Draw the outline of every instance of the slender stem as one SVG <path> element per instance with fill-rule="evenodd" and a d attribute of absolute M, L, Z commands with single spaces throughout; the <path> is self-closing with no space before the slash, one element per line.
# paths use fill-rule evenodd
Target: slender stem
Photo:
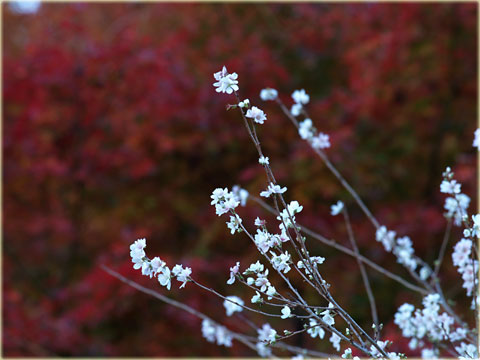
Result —
<path fill-rule="evenodd" d="M 378 316 L 375 299 L 373 294 L 366 270 L 362 262 L 359 258 L 359 251 L 354 235 L 350 221 L 348 212 L 345 206 L 342 212 L 343 213 L 350 241 L 356 255 L 356 257 L 360 270 L 361 274 L 368 297 L 370 305 L 372 318 L 373 322 L 375 325 L 375 334 L 379 329 L 379 325 Z"/>
<path fill-rule="evenodd" d="M 433 278 L 437 278 L 441 264 L 443 260 L 449 238 L 451 232 L 452 224 L 452 219 L 448 218 L 447 224 L 445 232 L 440 250 L 437 260 L 435 262 L 435 268 L 433 274 Z"/>

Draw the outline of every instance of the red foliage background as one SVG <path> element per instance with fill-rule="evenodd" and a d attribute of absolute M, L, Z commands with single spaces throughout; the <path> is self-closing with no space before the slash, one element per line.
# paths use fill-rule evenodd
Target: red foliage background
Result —
<path fill-rule="evenodd" d="M 212 74 L 224 65 L 239 74 L 241 94 L 268 112 L 268 120 L 259 133 L 280 182 L 289 187 L 288 199 L 297 199 L 305 208 L 299 221 L 347 245 L 343 223 L 329 215 L 329 205 L 341 198 L 349 208 L 362 252 L 389 269 L 406 277 L 406 273 L 374 240 L 374 230 L 331 174 L 298 139 L 295 130 L 272 103 L 259 103 L 258 94 L 263 87 L 275 86 L 288 104 L 292 90 L 304 87 L 312 98 L 309 110 L 317 127 L 331 136 L 330 156 L 382 223 L 412 238 L 416 252 L 432 264 L 444 231 L 443 198 L 438 191 L 443 169 L 452 165 L 467 194 L 475 201 L 475 151 L 471 146 L 477 113 L 477 4 L 92 4 L 73 3 L 42 5 L 36 14 L 17 14 L 3 3 L 4 40 L 3 81 L 4 116 L 3 129 L 4 218 L 3 237 L 3 355 L 8 356 L 236 356 L 254 355 L 238 343 L 229 349 L 213 346 L 200 337 L 200 321 L 135 291 L 103 272 L 98 265 L 106 264 L 129 277 L 165 293 L 154 281 L 142 278 L 131 268 L 128 245 L 138 237 L 148 237 L 148 254 L 160 256 L 170 264 L 181 263 L 191 266 L 197 279 L 226 293 L 251 298 L 250 291 L 225 286 L 229 267 L 239 260 L 245 265 L 256 258 L 255 251 L 243 235 L 230 236 L 224 222 L 214 214 L 209 197 L 215 187 L 239 184 L 255 193 L 265 187 L 265 177 L 238 115 L 224 110 L 231 98 L 214 92 Z M 312 241 L 312 252 L 328 258 L 323 270 L 339 302 L 367 327 L 371 319 L 355 261 Z M 370 271 L 385 337 L 395 342 L 392 350 L 409 352 L 392 320 L 394 311 L 404 300 L 419 304 L 419 297 L 377 273 Z M 222 302 L 189 284 L 183 291 L 173 287 L 169 295 L 223 320 Z M 459 301 L 456 309 L 468 317 L 468 303 L 448 253 L 442 269 L 447 295 Z M 292 342 L 332 352 L 331 346 L 300 336 Z M 247 222 L 264 213 L 252 205 L 242 212 Z M 235 329 L 247 329 L 229 318 L 226 323 Z"/>

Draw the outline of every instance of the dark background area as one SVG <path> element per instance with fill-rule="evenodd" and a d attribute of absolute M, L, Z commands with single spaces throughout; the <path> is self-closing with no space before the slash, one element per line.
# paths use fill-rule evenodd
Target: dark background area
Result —
<path fill-rule="evenodd" d="M 3 356 L 253 356 L 252 352 L 236 342 L 231 349 L 210 345 L 201 336 L 199 320 L 130 288 L 100 270 L 102 263 L 145 285 L 166 294 L 167 290 L 132 269 L 128 245 L 139 237 L 147 237 L 147 254 L 192 267 L 194 277 L 227 295 L 238 295 L 248 302 L 253 292 L 238 285 L 227 287 L 228 269 L 239 259 L 244 267 L 259 257 L 246 236 L 229 234 L 224 218 L 218 218 L 209 203 L 212 189 L 239 184 L 256 195 L 266 186 L 264 173 L 237 112 L 224 110 L 232 98 L 214 91 L 212 75 L 224 65 L 239 75 L 240 94 L 267 112 L 268 119 L 258 133 L 280 184 L 288 186 L 287 200 L 298 200 L 305 208 L 297 217 L 300 222 L 348 246 L 344 225 L 339 217 L 330 217 L 330 205 L 341 198 L 349 209 L 359 245 L 363 254 L 406 278 L 408 274 L 374 239 L 375 231 L 346 192 L 309 149 L 274 103 L 262 103 L 257 95 L 263 87 L 273 86 L 290 106 L 292 90 L 303 88 L 312 96 L 309 111 L 318 130 L 330 134 L 332 146 L 327 153 L 382 223 L 413 240 L 415 252 L 431 264 L 437 255 L 446 222 L 443 216 L 444 197 L 439 192 L 442 170 L 451 165 L 465 193 L 472 197 L 471 212 L 476 208 L 476 151 L 471 147 L 477 116 L 477 4 L 380 4 L 376 3 L 338 4 L 96 4 L 92 3 L 44 4 L 34 14 L 19 14 L 3 3 Z M 311 240 L 310 253 L 328 258 L 321 269 L 339 303 L 369 329 L 370 312 L 355 260 Z M 394 312 L 405 300 L 419 305 L 421 298 L 378 273 L 369 270 L 381 321 L 385 324 L 384 337 L 395 342 L 391 349 L 413 355 L 392 320 Z M 225 317 L 222 302 L 188 283 L 181 291 L 174 280 L 170 295 L 221 320 Z M 451 247 L 462 234 L 456 228 L 441 272 L 447 296 L 457 301 L 456 309 L 468 319 L 468 300 L 450 258 Z M 290 343 L 332 352 L 330 343 L 299 336 Z M 239 211 L 248 225 L 258 216 L 274 220 L 252 203 Z M 224 322 L 232 329 L 249 331 L 237 319 L 230 318 Z M 299 287 L 310 302 L 318 300 L 300 281 Z M 271 322 L 280 329 L 296 327 L 293 321 Z M 265 320 L 252 315 L 251 319 L 260 326 Z"/>

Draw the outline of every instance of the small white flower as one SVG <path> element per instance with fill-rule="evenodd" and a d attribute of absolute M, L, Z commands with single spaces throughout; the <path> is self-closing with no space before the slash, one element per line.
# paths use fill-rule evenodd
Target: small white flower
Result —
<path fill-rule="evenodd" d="M 258 227 L 264 226 L 266 223 L 266 221 L 261 219 L 258 216 L 255 220 L 254 225 Z"/>
<path fill-rule="evenodd" d="M 268 300 L 271 300 L 277 293 L 275 287 L 269 284 L 269 285 L 266 292 L 267 296 L 268 296 Z"/>
<path fill-rule="evenodd" d="M 296 104 L 293 104 L 290 111 L 293 116 L 299 116 L 301 112 L 302 108 L 302 105 L 300 104 L 294 103 Z"/>
<path fill-rule="evenodd" d="M 427 280 L 431 273 L 430 269 L 427 267 L 422 267 L 420 270 L 419 274 L 421 279 L 423 280 Z"/>
<path fill-rule="evenodd" d="M 270 183 L 266 190 L 261 192 L 260 195 L 260 196 L 265 197 L 270 197 L 273 193 L 282 194 L 288 189 L 285 187 L 281 187 L 272 183 Z"/>
<path fill-rule="evenodd" d="M 262 89 L 260 93 L 260 97 L 263 101 L 274 100 L 278 97 L 278 91 L 272 88 L 264 88 L 266 89 Z"/>
<path fill-rule="evenodd" d="M 256 263 L 252 263 L 249 267 L 249 268 L 245 270 L 243 274 L 247 275 L 248 274 L 252 273 L 256 274 L 263 271 L 265 266 L 258 261 Z"/>
<path fill-rule="evenodd" d="M 276 339 L 277 332 L 267 323 L 262 326 L 262 328 L 257 330 L 258 334 L 258 340 L 264 342 L 274 342 Z"/>
<path fill-rule="evenodd" d="M 245 206 L 249 195 L 248 191 L 244 189 L 240 188 L 240 186 L 236 185 L 232 187 L 232 193 L 237 201 L 239 201 L 241 206 Z"/>
<path fill-rule="evenodd" d="M 249 99 L 246 99 L 238 103 L 238 106 L 242 108 L 245 107 L 249 107 L 250 103 Z"/>
<path fill-rule="evenodd" d="M 328 310 L 326 310 L 321 313 L 323 316 L 322 315 L 322 319 L 327 325 L 331 326 L 334 325 L 335 321 L 333 317 L 330 315 L 330 311 Z"/>
<path fill-rule="evenodd" d="M 220 92 L 224 93 L 231 94 L 235 91 L 239 90 L 237 78 L 238 78 L 238 74 L 236 73 L 229 74 L 225 66 L 220 71 L 214 74 L 214 78 L 218 81 L 213 84 L 216 89 L 216 91 L 220 93 Z"/>
<path fill-rule="evenodd" d="M 281 317 L 282 319 L 286 319 L 290 317 L 291 317 L 291 310 L 286 304 L 282 309 L 281 311 L 282 315 Z"/>
<path fill-rule="evenodd" d="M 263 124 L 266 119 L 267 119 L 265 113 L 260 109 L 254 106 L 252 108 L 247 110 L 247 112 L 245 116 L 249 118 L 252 118 L 256 123 Z"/>
<path fill-rule="evenodd" d="M 251 302 L 255 304 L 256 303 L 261 303 L 263 301 L 261 296 L 259 292 L 257 290 L 256 293 L 251 299 Z"/>
<path fill-rule="evenodd" d="M 314 133 L 312 120 L 310 118 L 306 118 L 306 119 L 299 123 L 299 134 L 301 138 L 305 140 L 310 138 L 313 137 Z"/>
<path fill-rule="evenodd" d="M 473 226 L 472 226 L 471 230 L 472 236 L 475 236 L 480 237 L 480 214 L 474 214 L 476 215 L 472 215 Z"/>
<path fill-rule="evenodd" d="M 236 265 L 230 268 L 230 277 L 228 281 L 227 282 L 228 285 L 232 285 L 235 281 L 236 277 L 236 274 L 239 272 L 240 262 L 237 262 Z"/>
<path fill-rule="evenodd" d="M 235 213 L 235 216 L 230 216 L 230 221 L 226 223 L 231 232 L 231 234 L 233 234 L 238 231 L 239 233 L 241 229 L 240 224 L 242 223 L 242 219 L 237 215 Z"/>
<path fill-rule="evenodd" d="M 267 157 L 261 156 L 259 159 L 259 163 L 262 165 L 269 165 L 269 158 Z"/>
<path fill-rule="evenodd" d="M 452 180 L 448 181 L 449 180 L 443 180 L 440 186 L 440 190 L 442 193 L 453 194 L 459 194 L 461 190 L 461 184 L 457 183 L 457 181 L 456 180 Z"/>
<path fill-rule="evenodd" d="M 477 148 L 480 152 L 480 128 L 477 128 L 474 133 L 474 137 L 473 146 Z"/>
<path fill-rule="evenodd" d="M 279 271 L 281 271 L 285 274 L 289 272 L 290 271 L 290 267 L 289 265 L 291 257 L 289 253 L 286 250 L 285 253 L 278 255 L 278 256 L 272 252 L 271 251 L 272 257 L 272 264 L 275 269 Z"/>
<path fill-rule="evenodd" d="M 171 280 L 170 269 L 166 266 L 165 266 L 161 268 L 158 276 L 158 280 L 161 285 L 166 287 L 169 291 L 171 287 Z"/>
<path fill-rule="evenodd" d="M 341 357 L 345 359 L 351 359 L 352 357 L 352 352 L 351 348 L 349 348 L 345 349 L 345 350 Z"/>
<path fill-rule="evenodd" d="M 307 331 L 308 334 L 313 338 L 318 337 L 323 340 L 325 333 L 324 329 L 319 326 L 315 326 L 319 324 L 313 319 L 310 319 L 309 322 L 309 327 L 310 327 Z"/>
<path fill-rule="evenodd" d="M 332 334 L 329 340 L 332 344 L 333 347 L 338 351 L 340 351 L 340 343 L 341 339 L 337 334 L 332 332 Z"/>
<path fill-rule="evenodd" d="M 300 89 L 302 90 L 296 90 L 292 93 L 292 97 L 295 102 L 295 103 L 302 104 L 304 105 L 308 103 L 310 99 L 309 95 L 306 93 L 304 89 Z"/>
<path fill-rule="evenodd" d="M 322 149 L 329 148 L 330 146 L 329 135 L 323 133 L 319 133 L 318 136 L 312 138 L 311 140 L 311 144 L 314 149 Z"/>
<path fill-rule="evenodd" d="M 223 304 L 226 310 L 226 315 L 229 316 L 236 312 L 242 312 L 243 310 L 242 305 L 243 307 L 244 303 L 243 300 L 236 296 L 227 296 L 226 299 Z"/>
<path fill-rule="evenodd" d="M 182 285 L 178 288 L 182 288 L 185 287 L 186 283 L 189 279 L 189 277 L 192 272 L 191 268 L 188 267 L 184 268 L 180 265 L 176 264 L 172 270 L 172 274 L 177 277 L 177 281 L 182 282 Z"/>
<path fill-rule="evenodd" d="M 331 206 L 331 215 L 335 216 L 342 212 L 342 211 L 344 207 L 344 203 L 342 201 L 338 201 L 337 203 Z"/>

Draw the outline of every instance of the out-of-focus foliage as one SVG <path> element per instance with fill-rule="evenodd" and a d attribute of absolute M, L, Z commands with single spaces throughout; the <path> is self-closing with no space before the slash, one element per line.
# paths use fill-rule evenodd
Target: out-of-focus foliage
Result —
<path fill-rule="evenodd" d="M 374 229 L 331 175 L 296 134 L 295 130 L 272 103 L 262 104 L 257 96 L 262 87 L 276 87 L 288 104 L 292 90 L 304 87 L 313 99 L 308 108 L 318 129 L 331 134 L 330 156 L 384 225 L 412 238 L 417 253 L 432 262 L 436 257 L 445 225 L 442 196 L 438 193 L 442 170 L 450 164 L 475 204 L 475 153 L 471 145 L 476 116 L 477 4 L 71 4 L 43 4 L 36 14 L 19 15 L 4 6 L 3 113 L 4 224 L 3 229 L 3 348 L 5 356 L 132 356 L 253 355 L 238 343 L 231 350 L 213 346 L 200 337 L 200 321 L 135 291 L 104 273 L 98 266 L 103 263 L 148 286 L 164 292 L 153 280 L 143 279 L 131 268 L 128 245 L 138 237 L 148 237 L 148 254 L 160 256 L 171 265 L 179 261 L 193 268 L 195 277 L 226 294 L 251 299 L 251 290 L 227 286 L 228 268 L 240 259 L 245 266 L 257 256 L 246 236 L 230 236 L 223 219 L 216 218 L 208 197 L 215 187 L 240 184 L 255 193 L 265 187 L 265 177 L 237 113 L 224 110 L 232 98 L 214 93 L 212 74 L 224 65 L 239 74 L 241 94 L 268 112 L 268 118 L 259 135 L 280 182 L 288 187 L 287 199 L 297 199 L 305 208 L 298 220 L 347 246 L 343 222 L 329 215 L 329 205 L 340 198 L 349 206 L 362 252 L 402 276 L 409 276 L 374 240 Z M 338 301 L 369 329 L 369 310 L 355 261 L 309 239 L 312 253 L 328 257 L 322 269 Z M 385 337 L 395 342 L 392 350 L 410 353 L 397 328 L 391 322 L 394 311 L 404 300 L 418 302 L 420 298 L 375 272 L 370 271 Z M 170 295 L 212 315 L 217 321 L 224 318 L 221 301 L 188 284 L 182 292 L 174 285 Z M 468 304 L 448 254 L 442 269 L 447 295 L 458 300 L 457 310 L 467 316 Z M 273 221 L 252 204 L 240 213 L 250 222 L 258 215 Z M 301 336 L 292 343 L 313 346 L 316 342 Z M 234 329 L 249 330 L 230 318 L 226 323 Z M 328 343 L 317 348 L 333 352 Z"/>

